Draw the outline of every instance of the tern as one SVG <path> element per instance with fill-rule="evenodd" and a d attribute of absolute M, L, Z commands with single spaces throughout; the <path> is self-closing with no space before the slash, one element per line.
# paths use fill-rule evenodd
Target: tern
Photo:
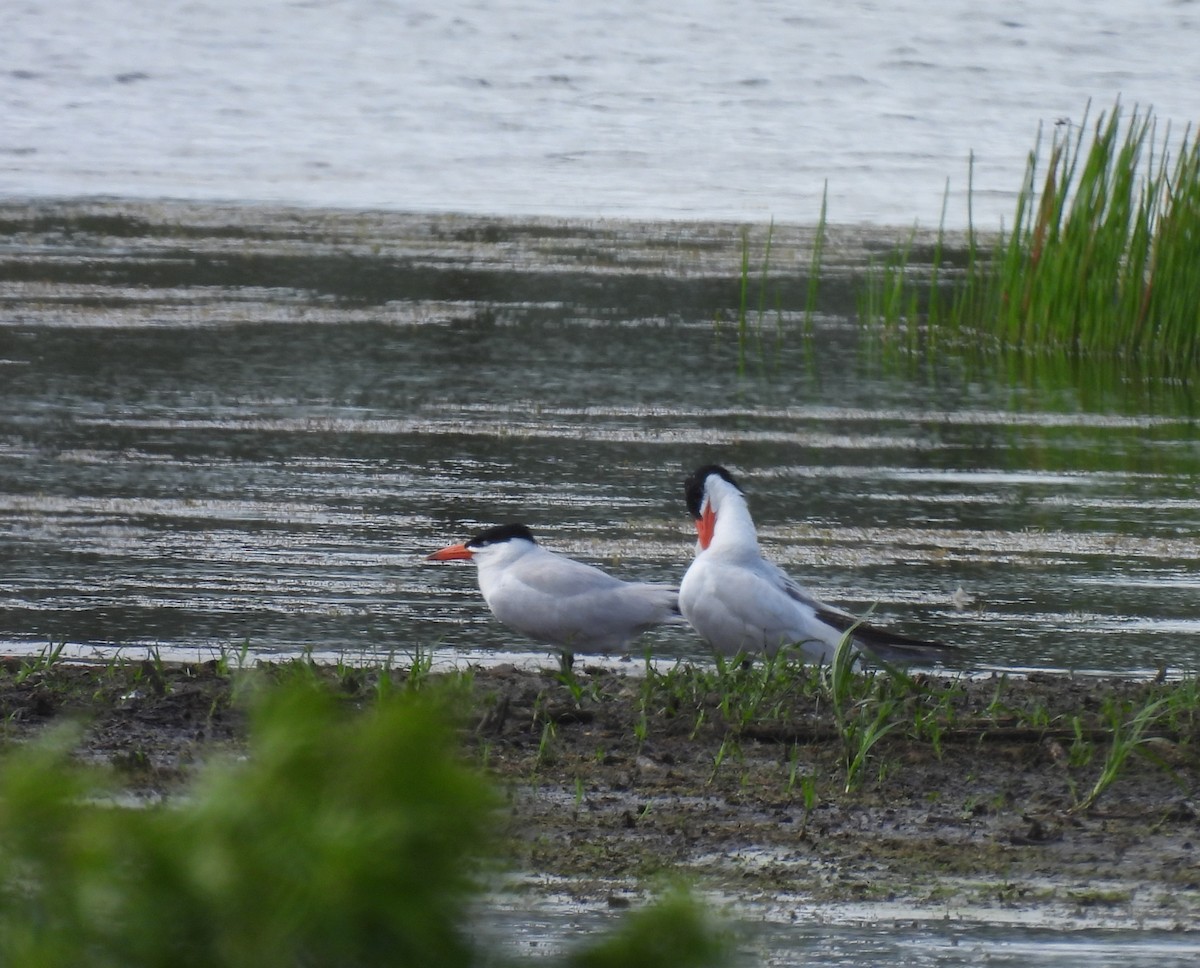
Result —
<path fill-rule="evenodd" d="M 427 560 L 441 561 L 467 559 L 476 563 L 479 587 L 491 612 L 500 622 L 537 641 L 550 644 L 562 651 L 565 668 L 569 667 L 574 651 L 606 653 L 625 650 L 633 639 L 657 625 L 684 623 L 679 611 L 677 587 L 661 584 L 623 581 L 595 567 L 541 547 L 525 524 L 513 523 L 489 528 L 463 543 L 448 546 L 429 555 Z"/>
<path fill-rule="evenodd" d="M 914 639 L 863 623 L 854 616 L 820 601 L 787 575 L 782 569 L 762 556 L 756 531 L 742 490 L 725 467 L 713 464 L 696 469 L 685 481 L 685 498 L 698 532 L 696 554 L 681 583 L 679 601 L 682 614 L 702 639 L 717 651 L 728 654 L 761 651 L 772 654 L 784 646 L 795 646 L 809 662 L 830 662 L 848 630 L 854 650 L 886 663 L 932 663 L 952 659 L 959 651 L 953 646 Z"/>

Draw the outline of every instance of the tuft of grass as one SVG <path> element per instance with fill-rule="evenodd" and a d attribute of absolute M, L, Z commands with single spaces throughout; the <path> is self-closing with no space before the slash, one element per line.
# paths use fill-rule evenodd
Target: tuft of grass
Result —
<path fill-rule="evenodd" d="M 52 641 L 42 648 L 38 655 L 22 662 L 17 673 L 17 680 L 21 681 L 39 673 L 43 673 L 53 669 L 59 661 L 67 643 L 65 639 L 56 644 Z"/>
<path fill-rule="evenodd" d="M 1109 751 L 1099 775 L 1088 793 L 1072 807 L 1072 812 L 1085 812 L 1092 809 L 1100 797 L 1119 776 L 1130 753 L 1143 750 L 1150 739 L 1146 732 L 1156 725 L 1169 700 L 1164 697 L 1145 704 L 1127 720 L 1123 719 L 1120 710 L 1110 710 L 1111 734 Z"/>
<path fill-rule="evenodd" d="M 741 730 L 753 724 L 780 721 L 791 707 L 796 696 L 812 683 L 808 666 L 792 649 L 784 648 L 772 654 L 759 656 L 755 659 L 740 654 L 729 659 L 719 654 L 715 656 L 715 679 L 713 686 L 719 698 L 719 708 L 723 718 L 734 729 Z"/>
<path fill-rule="evenodd" d="M 407 654 L 410 661 L 406 683 L 406 687 L 410 690 L 419 690 L 428 680 L 432 671 L 434 654 L 433 649 L 416 643 Z"/>
<path fill-rule="evenodd" d="M 844 791 L 848 793 L 857 786 L 862 771 L 873 749 L 878 742 L 900 725 L 894 717 L 896 703 L 879 682 L 874 695 L 856 705 L 854 714 L 838 724 L 843 739 L 845 776 Z M 886 764 L 881 764 L 879 776 L 881 780 L 887 775 Z"/>
<path fill-rule="evenodd" d="M 850 792 L 857 785 L 860 774 L 873 747 L 899 724 L 893 716 L 897 706 L 896 699 L 886 687 L 886 681 L 872 673 L 859 676 L 854 670 L 860 659 L 852 641 L 854 626 L 842 636 L 827 672 L 826 687 L 832 707 L 834 724 L 841 739 L 845 777 L 844 792 Z"/>
<path fill-rule="evenodd" d="M 1126 116 L 1119 101 L 1089 126 L 1087 111 L 1081 124 L 1055 129 L 1045 158 L 1040 130 L 1029 157 L 1010 233 L 1002 233 L 989 257 L 981 257 L 974 225 L 969 225 L 965 265 L 952 266 L 947 259 L 941 226 L 930 269 L 920 271 L 911 260 L 912 239 L 871 276 L 859 313 L 895 342 L 929 348 L 944 339 L 1030 354 L 1157 360 L 1166 371 L 1186 371 L 1200 363 L 1200 273 L 1195 272 L 1195 254 L 1200 236 L 1200 133 L 1186 128 L 1173 151 L 1169 125 L 1161 136 L 1153 113 L 1134 110 Z"/>

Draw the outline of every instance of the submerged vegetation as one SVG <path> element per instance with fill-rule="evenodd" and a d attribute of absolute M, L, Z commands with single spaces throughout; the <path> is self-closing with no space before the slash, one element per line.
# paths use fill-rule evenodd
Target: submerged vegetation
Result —
<path fill-rule="evenodd" d="M 775 240 L 775 228 L 773 220 L 767 227 L 756 275 L 752 268 L 750 232 L 744 226 L 741 235 L 741 252 L 737 308 L 734 313 L 733 328 L 737 350 L 737 368 L 739 376 L 745 375 L 752 359 L 759 371 L 769 373 L 777 369 L 781 350 L 788 330 L 780 293 L 771 290 L 773 245 Z M 823 195 L 819 218 L 813 236 L 806 283 L 803 294 L 804 304 L 800 322 L 804 336 L 811 335 L 819 291 L 821 269 L 828 237 L 827 188 Z M 722 323 L 719 315 L 714 322 L 716 332 L 721 333 Z M 774 326 L 767 322 L 773 317 Z"/>
<path fill-rule="evenodd" d="M 859 314 L 905 346 L 930 348 L 947 343 L 1001 351 L 1154 361 L 1166 372 L 1183 372 L 1200 363 L 1200 279 L 1195 256 L 1200 249 L 1200 132 L 1188 128 L 1173 149 L 1169 129 L 1161 135 L 1153 115 L 1135 110 L 1126 117 L 1119 103 L 1093 123 L 1057 128 L 1043 160 L 1041 135 L 1030 154 L 1011 229 L 986 249 L 970 225 L 964 250 L 950 248 L 940 230 L 928 265 L 921 267 L 910 242 L 871 275 Z"/>

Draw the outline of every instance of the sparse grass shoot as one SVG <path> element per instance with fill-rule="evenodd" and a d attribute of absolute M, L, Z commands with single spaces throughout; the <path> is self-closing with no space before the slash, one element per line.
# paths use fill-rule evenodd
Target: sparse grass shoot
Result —
<path fill-rule="evenodd" d="M 1161 712 L 1168 702 L 1164 697 L 1143 705 L 1126 720 L 1125 710 L 1114 707 L 1109 712 L 1111 734 L 1109 750 L 1099 775 L 1088 793 L 1072 807 L 1072 812 L 1085 812 L 1091 809 L 1100 797 L 1119 776 L 1130 753 L 1143 750 L 1150 738 L 1146 733 L 1157 724 Z"/>

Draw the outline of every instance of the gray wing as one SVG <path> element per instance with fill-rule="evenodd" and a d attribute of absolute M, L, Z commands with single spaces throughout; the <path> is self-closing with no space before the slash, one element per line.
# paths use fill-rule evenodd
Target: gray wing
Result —
<path fill-rule="evenodd" d="M 954 660 L 961 655 L 957 647 L 938 642 L 914 638 L 866 623 L 849 613 L 823 602 L 812 595 L 780 569 L 773 565 L 779 577 L 781 587 L 790 598 L 812 610 L 816 618 L 843 634 L 852 629 L 855 644 L 883 662 L 925 662 Z"/>
<path fill-rule="evenodd" d="M 610 649 L 621 648 L 637 634 L 656 625 L 678 621 L 678 593 L 673 586 L 623 581 L 597 568 L 556 553 L 545 551 L 527 559 L 504 576 L 504 593 L 489 603 L 499 619 L 533 637 L 568 647 Z"/>

